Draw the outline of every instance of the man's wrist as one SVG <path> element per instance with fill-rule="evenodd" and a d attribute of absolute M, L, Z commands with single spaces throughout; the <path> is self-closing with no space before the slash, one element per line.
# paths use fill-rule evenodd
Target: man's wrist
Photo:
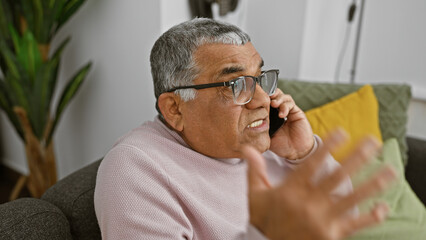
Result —
<path fill-rule="evenodd" d="M 292 161 L 304 159 L 310 155 L 311 155 L 311 153 L 315 151 L 317 147 L 317 141 L 314 134 L 314 136 L 311 139 L 311 143 L 309 148 L 306 148 L 306 150 L 301 152 L 296 153 L 290 156 L 289 156 L 285 158 Z"/>

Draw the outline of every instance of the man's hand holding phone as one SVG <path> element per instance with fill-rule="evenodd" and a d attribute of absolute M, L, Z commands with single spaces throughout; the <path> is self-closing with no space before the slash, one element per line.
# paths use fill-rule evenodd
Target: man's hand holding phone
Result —
<path fill-rule="evenodd" d="M 277 89 L 275 93 L 271 96 L 270 126 L 277 122 L 273 119 L 277 117 L 281 119 L 287 118 L 285 124 L 282 124 L 271 137 L 271 143 L 270 150 L 274 152 L 278 155 L 287 159 L 299 159 L 305 157 L 310 152 L 314 145 L 314 141 L 312 129 L 304 113 L 295 103 L 291 96 L 283 93 L 280 89 Z M 274 112 L 273 108 L 279 111 Z"/>

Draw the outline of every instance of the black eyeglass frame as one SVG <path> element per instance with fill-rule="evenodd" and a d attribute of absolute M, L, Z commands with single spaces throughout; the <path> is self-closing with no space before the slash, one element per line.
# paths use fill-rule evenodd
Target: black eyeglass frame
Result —
<path fill-rule="evenodd" d="M 203 84 L 185 86 L 181 86 L 173 88 L 164 92 L 173 92 L 177 90 L 184 89 L 195 89 L 199 90 L 200 89 L 204 89 L 216 87 L 233 87 L 236 81 L 237 81 L 242 78 L 250 77 L 250 78 L 254 79 L 255 83 L 258 83 L 262 88 L 262 84 L 260 80 L 262 76 L 269 72 L 276 72 L 277 77 L 276 81 L 278 80 L 278 76 L 280 71 L 277 69 L 270 69 L 272 70 L 262 71 L 260 75 L 256 77 L 254 76 L 241 76 L 237 78 L 228 81 L 215 83 Z M 246 102 L 241 104 L 242 105 L 247 103 L 251 101 L 252 97 Z M 253 92 L 253 96 L 255 94 L 254 93 L 255 89 Z M 276 92 L 275 91 L 271 94 L 271 95 Z M 235 102 L 235 97 L 234 100 Z"/>

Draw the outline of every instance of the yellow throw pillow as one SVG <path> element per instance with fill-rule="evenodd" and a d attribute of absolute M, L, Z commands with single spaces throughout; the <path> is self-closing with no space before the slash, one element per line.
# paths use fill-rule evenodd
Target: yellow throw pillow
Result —
<path fill-rule="evenodd" d="M 312 109 L 306 112 L 306 115 L 312 127 L 314 133 L 323 138 L 332 130 L 338 127 L 342 127 L 349 133 L 350 139 L 349 143 L 344 146 L 341 150 L 331 153 L 337 161 L 341 162 L 346 155 L 351 151 L 362 138 L 369 134 L 373 135 L 382 141 L 382 138 L 379 125 L 379 115 L 378 103 L 372 87 L 369 85 L 365 85 L 357 91 L 332 102 L 326 104 L 320 107 Z"/>

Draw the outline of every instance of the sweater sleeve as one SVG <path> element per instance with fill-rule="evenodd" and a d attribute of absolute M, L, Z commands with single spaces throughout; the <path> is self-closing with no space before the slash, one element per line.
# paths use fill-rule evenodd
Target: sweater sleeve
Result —
<path fill-rule="evenodd" d="M 250 224 L 248 226 L 246 238 L 245 236 L 244 240 L 267 240 L 267 238 L 254 226 Z"/>
<path fill-rule="evenodd" d="M 170 189 L 168 180 L 162 170 L 155 162 L 151 160 L 141 151 L 131 146 L 121 145 L 114 148 L 110 151 L 104 159 L 98 171 L 94 200 L 96 213 L 101 231 L 102 239 L 192 239 L 192 233 L 191 226 L 174 194 Z"/>

